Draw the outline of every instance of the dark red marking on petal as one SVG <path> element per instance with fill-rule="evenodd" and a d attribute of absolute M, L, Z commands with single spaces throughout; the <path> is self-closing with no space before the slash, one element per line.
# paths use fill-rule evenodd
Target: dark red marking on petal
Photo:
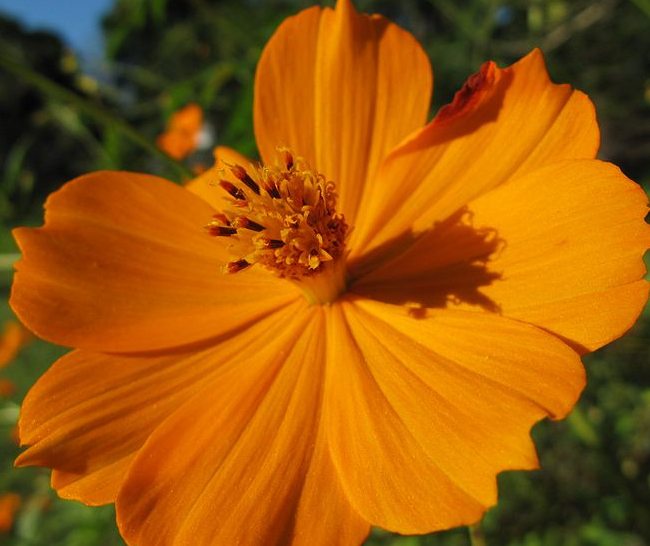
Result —
<path fill-rule="evenodd" d="M 480 102 L 483 97 L 494 82 L 496 67 L 494 61 L 488 61 L 482 65 L 479 71 L 468 78 L 461 89 L 456 93 L 452 102 L 442 107 L 438 112 L 434 120 L 436 122 L 445 122 L 463 115 L 473 110 Z"/>

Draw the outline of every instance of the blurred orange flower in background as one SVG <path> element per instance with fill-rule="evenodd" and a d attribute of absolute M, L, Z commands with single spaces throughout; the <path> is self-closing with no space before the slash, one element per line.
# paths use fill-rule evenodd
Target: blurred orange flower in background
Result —
<path fill-rule="evenodd" d="M 16 514 L 20 508 L 21 504 L 21 499 L 19 495 L 15 493 L 5 493 L 0 495 L 0 533 L 6 533 L 10 531 L 13 526 Z"/>
<path fill-rule="evenodd" d="M 52 483 L 61 496 L 95 505 L 115 502 L 120 530 L 129 545 L 353 545 L 363 542 L 372 524 L 401 533 L 423 533 L 476 522 L 497 500 L 496 474 L 505 470 L 537 468 L 538 462 L 528 430 L 543 417 L 562 418 L 572 409 L 586 381 L 580 356 L 618 338 L 634 323 L 648 298 L 642 256 L 650 244 L 645 194 L 613 165 L 595 160 L 600 138 L 593 107 L 584 93 L 550 82 L 539 50 L 504 70 L 487 62 L 430 123 L 426 123 L 433 78 L 427 57 L 412 36 L 380 16 L 358 14 L 348 0 L 339 0 L 335 10 L 312 7 L 285 21 L 266 46 L 256 71 L 255 132 L 263 163 L 256 164 L 228 148 L 217 149 L 217 165 L 183 188 L 151 175 L 103 171 L 76 179 L 48 198 L 44 228 L 14 231 L 24 257 L 17 267 L 11 303 L 21 320 L 40 337 L 77 349 L 57 361 L 26 396 L 19 425 L 22 444 L 29 445 L 16 464 L 52 467 Z"/>
<path fill-rule="evenodd" d="M 187 105 L 173 114 L 169 121 L 165 132 L 158 137 L 157 143 L 160 148 L 175 159 L 183 159 L 195 151 L 198 145 L 198 140 L 203 121 L 203 111 L 199 105 L 192 103 Z"/>
<path fill-rule="evenodd" d="M 31 333 L 21 324 L 14 320 L 4 322 L 0 336 L 0 369 L 4 368 L 14 360 L 21 348 L 25 346 L 33 337 Z M 12 395 L 16 392 L 16 387 L 14 383 L 8 379 L 0 378 L 0 397 L 7 397 Z"/>
<path fill-rule="evenodd" d="M 13 319 L 5 322 L 0 333 L 0 368 L 4 367 L 13 361 L 22 347 L 32 338 L 32 334 L 21 324 Z"/>
<path fill-rule="evenodd" d="M 5 379 L 0 378 L 0 398 L 4 397 L 8 397 L 12 395 L 16 392 L 16 386 L 12 381 Z"/>

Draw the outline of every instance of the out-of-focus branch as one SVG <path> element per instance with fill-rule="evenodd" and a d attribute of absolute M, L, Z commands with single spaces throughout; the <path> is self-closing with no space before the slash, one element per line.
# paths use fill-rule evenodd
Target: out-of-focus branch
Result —
<path fill-rule="evenodd" d="M 24 81 L 34 86 L 47 96 L 66 102 L 74 106 L 100 124 L 108 126 L 118 130 L 135 144 L 154 156 L 161 158 L 176 174 L 179 182 L 194 176 L 190 169 L 173 158 L 160 149 L 152 142 L 127 123 L 99 105 L 83 97 L 72 92 L 53 81 L 37 73 L 27 66 L 15 62 L 0 54 L 0 66 Z"/>
<path fill-rule="evenodd" d="M 562 23 L 548 32 L 537 44 L 546 52 L 552 51 L 566 42 L 575 34 L 585 30 L 612 13 L 619 0 L 605 0 L 590 5 L 583 10 L 579 12 L 570 19 Z M 528 40 L 519 40 L 510 42 L 493 42 L 493 48 L 498 54 L 516 57 L 520 57 L 529 51 L 531 45 Z M 630 0 L 636 3 L 637 2 L 645 3 L 646 0 Z"/>

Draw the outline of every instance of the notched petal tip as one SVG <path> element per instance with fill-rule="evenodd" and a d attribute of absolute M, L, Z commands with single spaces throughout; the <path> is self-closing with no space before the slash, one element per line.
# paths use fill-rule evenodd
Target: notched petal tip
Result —
<path fill-rule="evenodd" d="M 348 297 L 332 308 L 329 325 L 338 345 L 332 348 L 330 384 L 338 383 L 338 392 L 328 391 L 326 420 L 333 460 L 353 508 L 374 525 L 405 534 L 432 532 L 476 522 L 497 500 L 496 474 L 511 470 L 530 470 L 540 466 L 529 431 L 534 424 L 551 413 L 562 412 L 575 398 L 575 378 L 582 387 L 582 367 L 576 354 L 558 340 L 533 326 L 478 313 L 439 312 L 429 320 L 412 318 L 403 308 Z M 388 476 L 376 490 L 376 476 Z M 419 501 L 413 507 L 404 490 Z M 364 470 L 352 472 L 358 461 Z M 464 340 L 461 331 L 473 333 Z"/>

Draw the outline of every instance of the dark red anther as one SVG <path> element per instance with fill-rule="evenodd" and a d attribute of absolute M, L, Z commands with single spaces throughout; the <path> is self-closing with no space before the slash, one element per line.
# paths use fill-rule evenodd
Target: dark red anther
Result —
<path fill-rule="evenodd" d="M 231 171 L 235 177 L 241 181 L 253 191 L 258 195 L 260 195 L 260 190 L 259 186 L 248 174 L 244 168 L 238 165 L 231 166 Z"/>
<path fill-rule="evenodd" d="M 220 226 L 212 225 L 208 225 L 206 228 L 209 235 L 214 236 L 229 236 L 233 235 L 237 233 L 237 229 L 232 227 Z"/>
<path fill-rule="evenodd" d="M 240 217 L 235 221 L 237 226 L 243 228 L 255 231 L 262 231 L 266 229 L 264 226 L 245 217 Z"/>
<path fill-rule="evenodd" d="M 221 213 L 214 213 L 212 217 L 216 220 L 227 226 L 230 226 L 231 224 L 225 214 Z"/>
<path fill-rule="evenodd" d="M 251 264 L 244 259 L 241 259 L 233 262 L 229 262 L 226 266 L 227 273 L 236 273 L 245 269 L 251 265 Z"/>
<path fill-rule="evenodd" d="M 294 160 L 292 154 L 288 150 L 284 150 L 284 158 L 286 167 L 289 172 L 293 167 L 294 165 Z"/>
<path fill-rule="evenodd" d="M 264 249 L 275 249 L 283 247 L 285 244 L 282 240 L 270 239 L 262 239 L 262 241 Z"/>
<path fill-rule="evenodd" d="M 269 195 L 273 198 L 281 198 L 281 194 L 280 194 L 279 190 L 275 184 L 271 182 L 266 187 L 265 185 L 265 189 Z"/>
<path fill-rule="evenodd" d="M 225 180 L 220 180 L 219 184 L 223 189 L 233 197 L 238 200 L 246 200 L 246 197 L 243 191 L 235 186 L 235 185 Z"/>

